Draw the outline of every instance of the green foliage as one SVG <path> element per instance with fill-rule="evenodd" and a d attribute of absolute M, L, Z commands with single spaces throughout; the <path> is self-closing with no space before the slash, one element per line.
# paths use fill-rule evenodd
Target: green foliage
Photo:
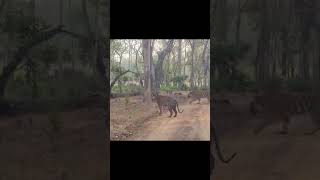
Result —
<path fill-rule="evenodd" d="M 124 85 L 120 86 L 122 87 L 122 93 L 140 92 L 144 90 L 143 89 L 142 87 L 138 85 L 131 84 L 129 85 Z M 112 93 L 119 93 L 120 91 L 120 89 L 118 85 L 116 84 L 115 84 L 112 89 Z"/>
<path fill-rule="evenodd" d="M 168 85 L 166 86 L 164 85 L 160 87 L 160 90 L 163 91 L 170 93 L 174 91 L 180 90 L 178 88 L 178 87 L 172 85 Z"/>
<path fill-rule="evenodd" d="M 115 74 L 120 74 L 118 73 L 123 72 L 126 70 L 122 67 L 117 66 L 119 65 L 111 64 L 110 71 Z"/>
<path fill-rule="evenodd" d="M 123 76 L 119 79 L 122 79 L 120 80 L 125 82 L 129 80 L 131 78 L 127 76 Z"/>
<path fill-rule="evenodd" d="M 170 80 L 174 83 L 178 83 L 179 84 L 184 82 L 188 77 L 186 74 L 185 76 L 181 75 L 180 76 L 178 75 L 174 77 Z"/>
<path fill-rule="evenodd" d="M 184 82 L 181 86 L 180 88 L 179 86 L 179 89 L 184 90 L 188 90 L 189 88 Z"/>
<path fill-rule="evenodd" d="M 188 77 L 187 75 L 183 76 L 185 75 L 178 75 L 174 77 L 170 80 L 174 83 L 174 84 L 178 86 L 177 88 L 181 90 L 186 88 L 186 85 L 184 83 Z"/>

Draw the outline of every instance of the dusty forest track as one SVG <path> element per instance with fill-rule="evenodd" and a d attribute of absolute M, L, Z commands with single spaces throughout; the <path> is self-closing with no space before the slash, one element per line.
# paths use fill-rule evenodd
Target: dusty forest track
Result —
<path fill-rule="evenodd" d="M 252 98 L 252 94 L 243 95 L 239 94 L 228 94 L 228 99 L 232 100 L 230 106 L 217 106 L 216 110 L 213 115 L 216 120 L 217 129 L 220 139 L 220 143 L 223 153 L 227 156 L 234 152 L 238 153 L 236 157 L 228 164 L 223 163 L 217 159 L 214 173 L 210 178 L 212 180 L 299 180 L 316 180 L 320 179 L 320 173 L 319 169 L 320 165 L 320 133 L 312 136 L 305 136 L 304 133 L 310 131 L 314 126 L 308 116 L 303 115 L 293 117 L 290 123 L 288 135 L 281 135 L 273 133 L 280 130 L 280 124 L 274 124 L 266 128 L 258 135 L 253 135 L 253 130 L 258 119 L 251 116 L 249 112 L 249 103 Z"/>
<path fill-rule="evenodd" d="M 210 138 L 210 109 L 208 104 L 193 104 L 185 104 L 179 108 L 185 110 L 181 113 L 178 113 L 177 117 L 168 117 L 170 112 L 164 112 L 161 116 L 159 115 L 147 122 L 140 129 L 137 134 L 128 138 L 128 140 L 201 140 L 208 141 Z"/>
<path fill-rule="evenodd" d="M 126 104 L 124 99 L 120 99 L 111 101 L 111 113 L 110 117 L 111 121 L 111 139 L 114 140 L 157 140 L 161 141 L 172 140 L 172 141 L 179 140 L 199 140 L 208 141 L 210 138 L 210 105 L 206 100 L 202 100 L 200 104 L 196 102 L 190 104 L 185 100 L 179 103 L 179 107 L 183 112 L 177 114 L 177 117 L 169 117 L 169 112 L 166 107 L 160 117 L 159 113 L 159 109 L 154 101 L 151 106 L 142 102 L 142 97 L 132 97 L 127 105 Z"/>
<path fill-rule="evenodd" d="M 63 127 L 56 137 L 55 145 L 44 130 L 52 127 L 48 114 L 37 114 L 31 113 L 23 114 L 13 117 L 0 118 L 0 152 L 1 156 L 0 167 L 0 179 L 21 179 L 28 180 L 51 179 L 70 179 L 85 180 L 90 179 L 105 180 L 107 172 L 106 168 L 107 150 L 105 136 L 104 109 L 91 109 L 85 108 L 61 113 L 60 119 L 63 123 Z M 20 126 L 18 122 L 24 122 L 24 127 Z M 54 144 L 57 150 L 54 153 L 53 148 Z M 32 124 L 27 120 L 32 119 Z"/>
<path fill-rule="evenodd" d="M 255 180 L 259 179 L 264 180 L 315 180 L 320 179 L 320 173 L 319 169 L 320 165 L 320 142 L 319 144 L 320 135 L 308 136 L 303 135 L 303 130 L 297 128 L 287 135 L 278 135 L 273 133 L 270 128 L 257 136 L 253 136 L 251 131 L 247 129 L 243 129 L 232 134 L 231 133 L 227 135 L 221 140 L 223 148 L 228 152 L 232 150 L 238 152 L 237 156 L 233 161 L 228 164 L 223 164 L 217 159 L 215 173 L 211 178 L 217 180 L 231 180 L 235 179 L 240 180 Z M 277 124 L 273 128 L 277 128 Z"/>

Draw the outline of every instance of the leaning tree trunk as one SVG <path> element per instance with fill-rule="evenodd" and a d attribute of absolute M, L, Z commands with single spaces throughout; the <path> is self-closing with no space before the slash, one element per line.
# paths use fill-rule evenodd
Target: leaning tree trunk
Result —
<path fill-rule="evenodd" d="M 4 97 L 5 89 L 10 78 L 15 71 L 18 66 L 22 63 L 25 57 L 33 47 L 54 37 L 58 34 L 63 33 L 62 26 L 59 26 L 51 30 L 43 32 L 41 32 L 34 37 L 30 42 L 26 43 L 20 47 L 14 55 L 14 59 L 11 61 L 9 63 L 6 67 L 4 67 L 2 72 L 0 75 L 0 97 Z"/>
<path fill-rule="evenodd" d="M 268 53 L 270 47 L 269 42 L 270 36 L 270 32 L 268 28 L 268 14 L 267 0 L 263 0 L 262 3 L 262 11 L 260 16 L 261 22 L 260 29 L 260 33 L 257 46 L 256 65 L 256 76 L 257 80 L 265 80 L 269 78 L 269 65 L 267 57 L 266 57 Z"/>
<path fill-rule="evenodd" d="M 320 32 L 318 32 L 318 45 L 317 43 L 318 47 L 318 80 L 320 80 Z"/>
<path fill-rule="evenodd" d="M 309 32 L 308 27 L 304 27 L 303 29 L 302 36 L 302 58 L 300 59 L 302 71 L 302 79 L 307 80 L 310 78 L 309 75 L 309 49 L 307 47 L 308 42 L 309 38 Z M 305 24 L 304 26 L 306 26 Z"/>
<path fill-rule="evenodd" d="M 165 59 L 166 56 L 172 51 L 173 45 L 173 40 L 169 40 L 167 43 L 167 47 L 158 53 L 158 61 L 156 65 L 155 66 L 155 87 L 158 91 L 160 88 L 160 84 L 163 80 L 164 76 L 163 71 L 163 63 Z"/>
<path fill-rule="evenodd" d="M 202 55 L 202 65 L 204 76 L 204 86 L 207 86 L 207 79 L 208 65 L 207 58 L 206 53 L 207 55 L 207 49 L 209 40 L 206 40 L 204 45 L 204 49 Z"/>

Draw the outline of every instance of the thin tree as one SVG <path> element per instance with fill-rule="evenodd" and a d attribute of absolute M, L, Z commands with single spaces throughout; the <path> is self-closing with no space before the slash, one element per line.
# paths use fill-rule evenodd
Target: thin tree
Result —
<path fill-rule="evenodd" d="M 143 51 L 144 67 L 145 81 L 144 98 L 144 102 L 148 104 L 150 104 L 152 103 L 151 98 L 151 61 L 150 54 L 152 53 L 151 50 L 151 40 L 142 40 L 143 46 Z"/>

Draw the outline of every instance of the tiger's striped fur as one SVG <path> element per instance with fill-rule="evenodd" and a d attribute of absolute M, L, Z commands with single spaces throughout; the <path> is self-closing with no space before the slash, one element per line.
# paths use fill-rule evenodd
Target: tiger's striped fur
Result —
<path fill-rule="evenodd" d="M 201 98 L 207 98 L 208 102 L 210 102 L 210 92 L 206 90 L 194 90 L 196 91 L 192 91 L 188 94 L 188 98 L 191 98 L 191 101 L 189 102 L 190 104 L 195 101 L 198 100 L 198 104 L 200 104 Z"/>
<path fill-rule="evenodd" d="M 266 92 L 259 96 L 255 96 L 254 101 L 250 105 L 250 110 L 254 115 L 263 114 L 267 117 L 254 129 L 254 135 L 260 133 L 263 129 L 272 124 L 280 121 L 282 125 L 281 128 L 280 134 L 288 134 L 288 127 L 290 123 L 290 119 L 294 116 L 301 114 L 310 114 L 312 120 L 317 127 L 312 131 L 305 134 L 313 134 L 319 130 L 320 128 L 319 114 L 316 107 L 316 102 L 315 97 L 309 95 L 299 94 L 295 94 L 280 92 L 274 92 L 270 93 Z"/>

